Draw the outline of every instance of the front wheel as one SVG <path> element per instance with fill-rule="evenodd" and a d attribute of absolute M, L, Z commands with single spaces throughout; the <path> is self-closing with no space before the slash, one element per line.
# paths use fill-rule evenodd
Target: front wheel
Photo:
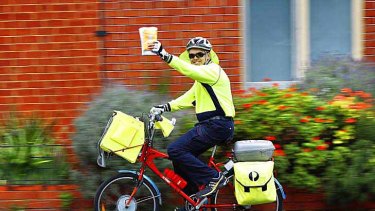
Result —
<path fill-rule="evenodd" d="M 271 203 L 256 205 L 240 207 L 241 208 L 235 207 L 228 207 L 216 208 L 212 208 L 212 211 L 222 211 L 237 210 L 241 210 L 262 211 L 282 211 L 283 203 L 283 199 L 281 190 L 279 189 L 277 184 L 276 183 L 277 193 L 276 201 L 272 203 Z M 237 204 L 237 202 L 234 193 L 234 189 L 233 184 L 229 183 L 229 184 L 216 192 L 216 194 L 211 197 L 211 204 Z"/>
<path fill-rule="evenodd" d="M 94 201 L 95 211 L 125 211 L 146 210 L 159 211 L 159 196 L 157 191 L 148 180 L 143 180 L 136 193 L 132 199 L 129 198 L 131 194 L 138 183 L 138 175 L 130 172 L 120 173 L 104 182 L 100 185 L 96 193 Z"/>

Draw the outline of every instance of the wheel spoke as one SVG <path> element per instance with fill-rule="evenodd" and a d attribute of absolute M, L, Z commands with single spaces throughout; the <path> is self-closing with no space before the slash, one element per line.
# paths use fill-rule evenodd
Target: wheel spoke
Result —
<path fill-rule="evenodd" d="M 130 199 L 130 195 L 131 195 L 137 182 L 138 175 L 131 173 L 122 173 L 108 180 L 101 185 L 98 190 L 95 199 L 95 205 L 96 209 L 101 211 L 106 210 L 120 210 L 124 209 L 123 204 L 125 202 L 124 200 Z M 146 180 L 144 180 L 133 197 L 129 205 L 131 210 L 159 210 L 158 207 L 159 207 L 158 200 L 159 195 L 155 194 L 157 192 L 151 184 Z"/>
<path fill-rule="evenodd" d="M 151 200 L 152 200 L 159 197 L 159 194 L 158 196 L 154 196 L 142 197 L 141 198 L 137 197 L 139 199 L 136 200 L 137 204 L 139 204 L 146 201 Z"/>

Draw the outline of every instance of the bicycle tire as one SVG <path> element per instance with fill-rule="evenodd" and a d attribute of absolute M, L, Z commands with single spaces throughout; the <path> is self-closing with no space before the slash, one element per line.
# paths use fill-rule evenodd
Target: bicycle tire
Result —
<path fill-rule="evenodd" d="M 125 202 L 129 197 L 138 181 L 138 176 L 136 173 L 126 172 L 124 173 L 120 173 L 112 177 L 101 184 L 98 189 L 95 196 L 94 202 L 95 210 L 98 211 L 108 211 L 115 210 L 124 211 L 147 210 L 160 211 L 158 192 L 148 180 L 144 180 L 138 190 L 128 208 L 124 206 Z"/>
<path fill-rule="evenodd" d="M 257 205 L 249 206 L 237 207 L 233 208 L 229 207 L 223 208 L 213 208 L 210 210 L 215 211 L 220 211 L 239 210 L 249 210 L 253 211 L 257 210 L 261 211 L 266 210 L 268 211 L 273 210 L 278 211 L 282 211 L 283 207 L 283 199 L 281 191 L 278 187 L 276 183 L 275 183 L 277 190 L 276 189 L 277 194 L 276 201 L 272 203 Z M 234 189 L 228 184 L 228 185 L 217 191 L 211 198 L 211 204 L 237 204 L 234 193 Z"/>

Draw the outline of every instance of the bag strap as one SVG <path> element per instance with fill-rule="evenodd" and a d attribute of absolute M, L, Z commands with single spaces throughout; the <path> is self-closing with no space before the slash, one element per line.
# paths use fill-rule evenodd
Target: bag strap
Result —
<path fill-rule="evenodd" d="M 201 83 L 205 89 L 206 89 L 212 100 L 216 109 L 216 113 L 217 111 L 218 116 L 225 116 L 225 113 L 219 102 L 219 101 L 213 89 L 210 85 L 205 83 Z"/>
<path fill-rule="evenodd" d="M 250 192 L 250 188 L 259 188 L 261 187 L 263 192 L 266 191 L 267 191 L 267 184 L 271 181 L 272 177 L 272 175 L 264 185 L 252 186 L 247 186 L 243 185 L 240 181 L 236 179 L 236 183 L 237 182 L 242 186 L 244 187 L 244 192 Z"/>

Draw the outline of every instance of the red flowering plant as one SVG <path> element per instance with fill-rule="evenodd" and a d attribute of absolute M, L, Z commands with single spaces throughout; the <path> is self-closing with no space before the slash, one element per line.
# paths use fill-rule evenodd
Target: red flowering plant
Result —
<path fill-rule="evenodd" d="M 375 118 L 371 95 L 367 93 L 345 89 L 338 95 L 329 102 L 324 101 L 306 92 L 300 91 L 296 87 L 292 87 L 285 89 L 280 89 L 276 83 L 273 86 L 260 89 L 251 88 L 247 90 L 242 90 L 234 94 L 234 99 L 236 108 L 235 127 L 236 129 L 235 140 L 258 139 L 265 139 L 273 141 L 276 149 L 275 153 L 276 165 L 279 179 L 291 186 L 305 188 L 316 189 L 321 187 L 322 181 L 322 175 L 324 174 L 327 160 L 332 156 L 332 152 L 346 148 L 356 140 L 356 124 L 358 119 L 364 117 Z"/>

